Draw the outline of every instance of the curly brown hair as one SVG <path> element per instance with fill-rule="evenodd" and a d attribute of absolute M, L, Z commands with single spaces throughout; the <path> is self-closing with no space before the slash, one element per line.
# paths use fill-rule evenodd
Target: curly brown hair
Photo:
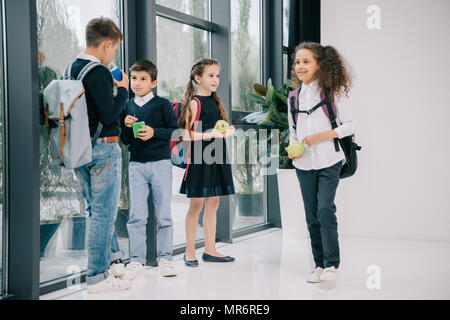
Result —
<path fill-rule="evenodd" d="M 352 85 L 352 78 L 349 66 L 335 48 L 331 46 L 322 46 L 321 44 L 313 42 L 303 42 L 296 47 L 293 56 L 293 64 L 291 70 L 291 80 L 294 86 L 298 88 L 302 85 L 302 81 L 298 77 L 295 71 L 295 58 L 299 50 L 304 49 L 310 50 L 313 54 L 318 64 L 319 68 L 316 74 L 316 78 L 321 89 L 329 99 L 333 102 L 344 95 L 348 97 L 348 94 Z"/>

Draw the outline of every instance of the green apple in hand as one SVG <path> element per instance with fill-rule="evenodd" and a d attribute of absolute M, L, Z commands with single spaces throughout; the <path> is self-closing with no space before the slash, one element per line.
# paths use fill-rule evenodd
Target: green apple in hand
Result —
<path fill-rule="evenodd" d="M 229 125 L 227 121 L 223 120 L 218 120 L 216 124 L 216 129 L 219 133 L 224 134 L 226 133 L 229 127 Z"/>
<path fill-rule="evenodd" d="M 300 156 L 304 153 L 305 149 L 303 145 L 303 144 L 298 141 L 294 140 L 296 141 L 291 142 L 287 149 L 288 154 L 292 157 L 295 158 L 299 157 Z"/>

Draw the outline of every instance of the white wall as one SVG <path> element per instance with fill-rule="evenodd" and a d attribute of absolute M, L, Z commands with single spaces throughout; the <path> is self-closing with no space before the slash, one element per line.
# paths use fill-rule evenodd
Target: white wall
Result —
<path fill-rule="evenodd" d="M 341 181 L 336 201 L 340 234 L 423 240 L 450 241 L 450 80 L 450 1 L 446 0 L 322 0 L 322 19 L 321 31 L 322 45 L 334 45 L 351 65 L 355 76 L 355 85 L 346 103 L 352 106 L 357 125 L 357 140 L 363 148 L 359 155 L 360 166 L 355 176 Z M 365 24 L 370 15 L 366 11 L 370 5 L 377 5 L 381 10 L 381 30 L 369 30 Z"/>

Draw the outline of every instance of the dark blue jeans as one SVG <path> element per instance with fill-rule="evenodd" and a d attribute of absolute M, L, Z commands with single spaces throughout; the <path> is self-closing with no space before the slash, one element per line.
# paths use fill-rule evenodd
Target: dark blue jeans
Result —
<path fill-rule="evenodd" d="M 339 173 L 342 166 L 341 162 L 330 167 L 318 170 L 309 170 L 307 171 L 296 169 L 297 176 L 299 181 L 304 204 L 307 224 L 311 240 L 312 251 L 316 267 L 327 268 L 333 266 L 338 269 L 340 260 L 338 237 L 338 227 L 336 215 L 336 207 L 334 203 L 335 196 L 339 181 Z"/>

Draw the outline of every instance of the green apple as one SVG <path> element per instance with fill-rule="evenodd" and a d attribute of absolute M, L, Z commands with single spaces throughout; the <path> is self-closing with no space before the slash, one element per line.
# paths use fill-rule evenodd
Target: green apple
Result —
<path fill-rule="evenodd" d="M 219 133 L 224 134 L 226 133 L 229 127 L 229 125 L 227 121 L 223 120 L 218 120 L 216 124 L 216 129 Z"/>
<path fill-rule="evenodd" d="M 291 142 L 287 150 L 288 153 L 291 157 L 296 158 L 303 154 L 305 150 L 303 144 L 296 140 L 292 142 Z"/>

